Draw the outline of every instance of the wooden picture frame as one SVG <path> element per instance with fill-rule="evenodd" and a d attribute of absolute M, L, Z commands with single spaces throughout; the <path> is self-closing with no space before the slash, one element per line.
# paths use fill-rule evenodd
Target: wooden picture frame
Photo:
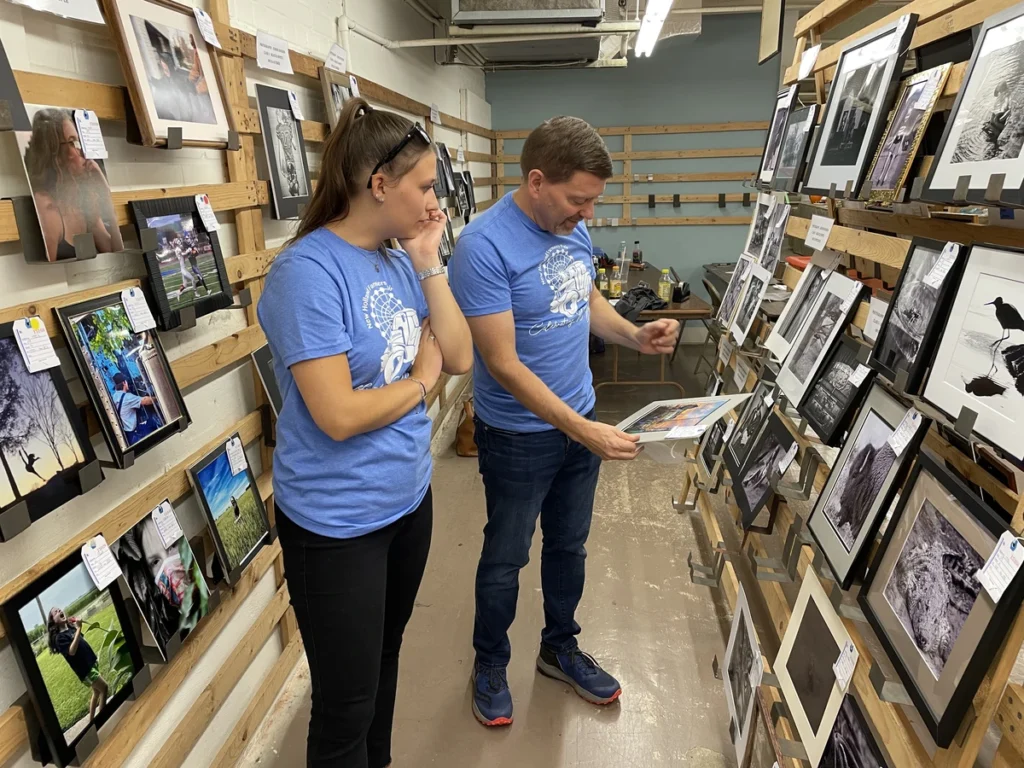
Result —
<path fill-rule="evenodd" d="M 758 57 L 758 65 L 762 65 L 781 52 L 783 35 L 783 25 L 785 0 L 766 0 L 762 3 L 759 32 Z"/>
<path fill-rule="evenodd" d="M 860 384 L 856 385 L 849 380 L 860 364 L 859 357 L 867 348 L 847 334 L 843 334 L 834 345 L 818 370 L 797 409 L 825 445 L 837 446 L 842 444 L 848 428 L 864 396 L 871 386 L 874 371 L 869 370 Z"/>
<path fill-rule="evenodd" d="M 272 214 L 275 219 L 298 219 L 311 198 L 313 190 L 309 172 L 304 139 L 299 121 L 294 118 L 287 90 L 259 84 L 255 87 L 272 195 Z"/>
<path fill-rule="evenodd" d="M 332 131 L 336 128 L 341 111 L 347 101 L 352 98 L 349 76 L 326 67 L 319 67 L 320 81 L 329 125 Z"/>

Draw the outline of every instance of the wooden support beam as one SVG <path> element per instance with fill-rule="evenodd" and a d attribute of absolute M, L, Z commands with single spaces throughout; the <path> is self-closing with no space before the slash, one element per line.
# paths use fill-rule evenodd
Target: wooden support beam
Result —
<path fill-rule="evenodd" d="M 1016 755 L 1018 762 L 1024 753 L 1024 688 L 1015 683 L 1009 683 L 1003 691 L 995 717 L 995 722 L 1002 733 L 1002 744 L 1009 746 Z"/>
<path fill-rule="evenodd" d="M 1002 246 L 1019 247 L 1024 236 L 1019 228 L 981 225 L 939 218 L 926 218 L 873 211 L 840 209 L 838 221 L 844 225 L 878 229 L 903 235 L 926 237 L 938 240 L 951 241 L 967 244 L 979 242 Z"/>
<path fill-rule="evenodd" d="M 642 183 L 648 183 L 648 176 L 652 177 L 649 181 L 654 183 L 673 182 L 685 182 L 744 181 L 750 178 L 755 171 L 752 169 L 747 171 L 675 173 L 636 174 L 637 178 L 623 174 L 613 176 L 606 181 L 612 184 L 630 182 L 635 184 Z M 501 173 L 496 176 L 473 180 L 483 185 L 492 184 L 512 185 L 517 186 L 521 183 L 521 176 L 508 176 Z M 752 195 L 752 200 L 756 200 L 756 190 Z M 498 164 L 499 171 L 503 171 L 503 166 Z"/>
<path fill-rule="evenodd" d="M 14 704 L 5 711 L 0 713 L 0 765 L 6 765 L 24 749 L 28 743 L 27 724 L 24 711 L 21 706 Z"/>
<path fill-rule="evenodd" d="M 732 122 L 679 124 L 672 124 L 637 126 L 597 127 L 598 133 L 602 135 L 645 135 L 668 134 L 685 134 L 715 132 L 767 130 L 770 124 L 766 121 L 734 121 Z M 504 139 L 525 139 L 533 129 L 495 131 L 496 137 Z"/>
<path fill-rule="evenodd" d="M 229 336 L 176 359 L 171 363 L 172 371 L 179 388 L 183 390 L 204 379 L 214 372 L 234 363 L 247 358 L 251 353 L 265 344 L 266 340 L 261 327 L 257 324 L 252 324 Z"/>
<path fill-rule="evenodd" d="M 827 244 L 829 248 L 865 258 L 878 263 L 898 268 L 902 267 L 911 241 L 853 229 L 843 226 L 837 225 L 832 228 Z M 805 239 L 810 225 L 810 220 L 790 215 L 787 225 L 787 234 L 801 240 Z"/>
<path fill-rule="evenodd" d="M 685 159 L 720 158 L 747 157 L 762 157 L 763 147 L 748 147 L 744 148 L 683 149 L 679 150 L 650 150 L 646 151 L 610 152 L 612 161 L 623 160 Z M 504 155 L 498 162 L 519 164 L 520 160 L 520 155 Z M 744 178 L 749 177 L 749 172 Z"/>
<path fill-rule="evenodd" d="M 824 0 L 801 17 L 796 23 L 794 37 L 800 37 L 815 29 L 821 34 L 836 26 L 865 8 L 874 4 L 875 0 Z"/>
<path fill-rule="evenodd" d="M 709 216 L 701 217 L 659 217 L 628 219 L 619 219 L 619 226 L 729 226 L 750 225 L 750 216 L 723 217 Z M 604 216 L 600 221 L 609 223 L 593 224 L 594 227 L 610 226 L 610 218 Z"/>

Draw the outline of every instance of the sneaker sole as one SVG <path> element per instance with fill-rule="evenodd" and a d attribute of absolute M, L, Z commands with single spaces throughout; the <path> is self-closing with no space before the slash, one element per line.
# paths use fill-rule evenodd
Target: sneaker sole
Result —
<path fill-rule="evenodd" d="M 513 722 L 513 717 L 499 717 L 492 720 L 489 720 L 483 716 L 474 700 L 472 703 L 472 709 L 475 719 L 481 724 L 487 727 L 495 727 L 510 726 Z"/>
<path fill-rule="evenodd" d="M 538 655 L 537 662 L 537 668 L 540 673 L 547 677 L 561 681 L 570 685 L 581 698 L 590 703 L 598 705 L 608 705 L 618 700 L 622 693 L 621 687 L 613 693 L 610 697 L 603 698 L 599 697 L 583 688 L 575 681 L 563 672 L 559 667 L 548 664 Z"/>

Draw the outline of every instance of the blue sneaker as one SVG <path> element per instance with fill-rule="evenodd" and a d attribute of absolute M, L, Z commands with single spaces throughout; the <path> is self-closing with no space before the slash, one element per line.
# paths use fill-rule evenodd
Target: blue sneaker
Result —
<path fill-rule="evenodd" d="M 546 676 L 568 683 L 580 697 L 591 703 L 602 705 L 610 704 L 620 697 L 622 690 L 618 681 L 602 669 L 593 657 L 576 648 L 563 653 L 557 653 L 542 644 L 537 660 L 537 669 Z"/>
<path fill-rule="evenodd" d="M 480 723 L 488 727 L 512 725 L 513 720 L 513 703 L 507 680 L 505 667 L 485 667 L 475 663 L 472 678 L 474 691 L 472 705 L 473 714 Z"/>

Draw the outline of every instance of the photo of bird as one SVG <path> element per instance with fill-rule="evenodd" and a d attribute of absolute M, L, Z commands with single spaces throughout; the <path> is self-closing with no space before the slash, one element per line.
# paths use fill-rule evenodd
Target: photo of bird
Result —
<path fill-rule="evenodd" d="M 993 301 L 986 303 L 986 306 L 995 306 L 995 310 L 996 318 L 1002 327 L 1003 331 L 1003 336 L 991 345 L 997 347 L 1010 338 L 1010 330 L 1017 330 L 1024 331 L 1024 319 L 1016 308 L 1012 305 L 1007 303 L 1000 297 L 996 297 Z"/>

